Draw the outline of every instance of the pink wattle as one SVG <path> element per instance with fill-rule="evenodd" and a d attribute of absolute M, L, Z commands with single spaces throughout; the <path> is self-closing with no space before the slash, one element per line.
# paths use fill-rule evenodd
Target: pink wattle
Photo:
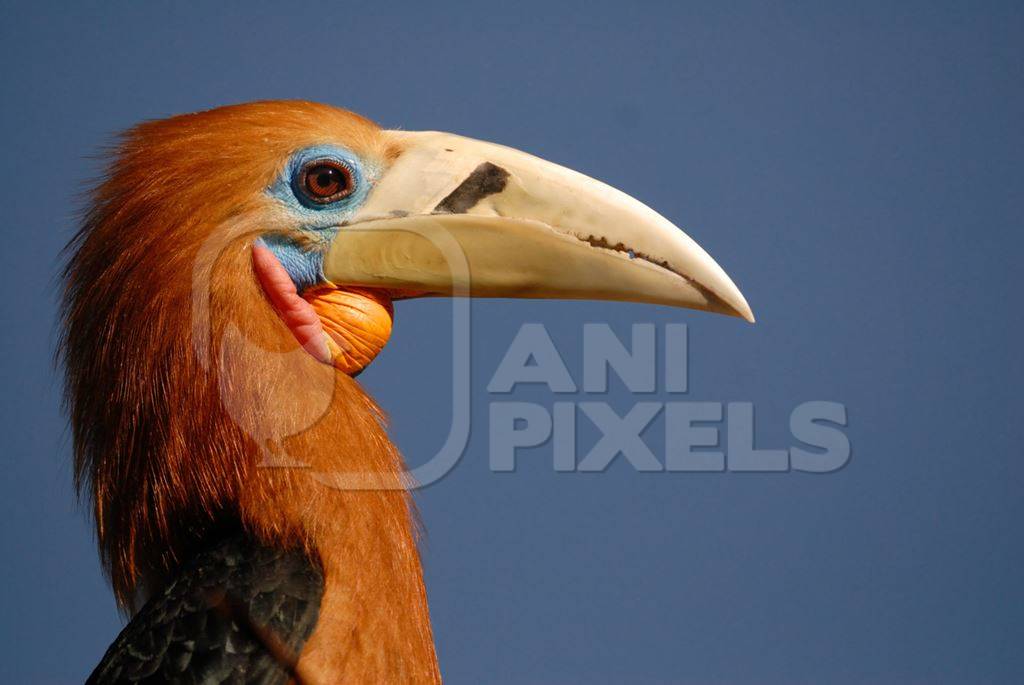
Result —
<path fill-rule="evenodd" d="M 277 313 L 303 348 L 316 359 L 324 363 L 332 364 L 332 356 L 328 346 L 321 321 L 312 305 L 300 296 L 292 279 L 282 264 L 269 248 L 255 243 L 252 248 L 252 256 L 254 271 L 260 284 Z"/>

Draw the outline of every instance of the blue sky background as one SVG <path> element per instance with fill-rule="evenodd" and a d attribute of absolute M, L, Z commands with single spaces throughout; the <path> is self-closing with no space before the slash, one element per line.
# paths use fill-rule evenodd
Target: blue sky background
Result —
<path fill-rule="evenodd" d="M 97 564 L 89 525 L 71 495 L 68 439 L 52 362 L 58 252 L 73 232 L 81 192 L 98 167 L 89 158 L 115 132 L 141 120 L 252 99 L 305 98 L 346 106 L 392 127 L 447 130 L 512 145 L 600 178 L 641 199 L 684 227 L 734 276 L 758 315 L 758 325 L 658 306 L 486 301 L 473 306 L 473 429 L 468 454 L 453 474 L 417 496 L 429 534 L 424 550 L 428 590 L 443 673 L 449 683 L 901 683 L 1020 682 L 1024 668 L 1022 378 L 1020 314 L 1024 151 L 1024 11 L 1017 3 L 530 3 L 312 3 L 298 9 L 259 4 L 21 3 L 5 2 L 0 30 L 3 241 L 0 263 L 2 477 L 0 481 L 0 675 L 5 682 L 73 683 L 82 681 L 122 625 Z M 547 448 L 524 452 L 515 475 L 487 471 L 487 382 L 522 322 L 545 323 L 578 381 L 583 322 L 606 321 L 625 336 L 632 322 L 687 322 L 691 341 L 690 400 L 756 402 L 760 446 L 787 447 L 789 411 L 804 400 L 836 400 L 848 405 L 853 459 L 835 474 L 638 474 L 620 459 L 604 474 L 555 474 Z M 450 410 L 450 305 L 439 301 L 399 305 L 393 342 L 363 379 L 393 418 L 393 435 L 413 463 L 433 455 L 447 432 Z M 637 400 L 615 381 L 605 400 L 622 412 Z M 557 397 L 533 387 L 512 397 L 549 406 Z M 645 436 L 656 454 L 665 454 L 660 428 Z M 584 425 L 581 446 L 596 439 Z"/>

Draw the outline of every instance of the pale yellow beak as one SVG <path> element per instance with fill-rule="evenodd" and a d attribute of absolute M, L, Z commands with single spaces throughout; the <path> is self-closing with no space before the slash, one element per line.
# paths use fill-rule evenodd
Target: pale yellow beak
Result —
<path fill-rule="evenodd" d="M 404 151 L 378 181 L 363 207 L 348 225 L 340 230 L 324 259 L 324 275 L 334 284 L 394 289 L 431 295 L 610 300 L 666 304 L 735 315 L 752 322 L 754 317 L 743 295 L 721 267 L 696 243 L 672 223 L 637 200 L 597 180 L 511 148 L 444 133 L 387 131 Z"/>

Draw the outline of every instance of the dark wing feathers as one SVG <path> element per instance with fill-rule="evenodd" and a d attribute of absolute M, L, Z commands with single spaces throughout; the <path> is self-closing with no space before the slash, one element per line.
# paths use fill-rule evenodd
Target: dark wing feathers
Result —
<path fill-rule="evenodd" d="M 277 685 L 287 683 L 300 650 L 316 625 L 324 582 L 320 568 L 299 552 L 264 548 L 239 535 L 228 539 L 196 557 L 163 592 L 149 600 L 119 635 L 88 680 L 86 685 L 104 685 L 117 683 L 236 684 Z"/>

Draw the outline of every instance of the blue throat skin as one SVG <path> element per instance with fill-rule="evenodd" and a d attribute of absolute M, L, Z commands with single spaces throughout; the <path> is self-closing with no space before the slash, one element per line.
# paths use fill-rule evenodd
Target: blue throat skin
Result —
<path fill-rule="evenodd" d="M 327 282 L 323 272 L 324 253 L 338 232 L 351 218 L 363 203 L 380 175 L 379 165 L 367 162 L 346 148 L 330 145 L 318 145 L 301 150 L 292 155 L 281 174 L 265 192 L 280 204 L 294 217 L 297 228 L 309 239 L 301 244 L 286 234 L 268 234 L 260 237 L 256 242 L 271 250 L 288 273 L 299 292 Z M 328 204 L 314 203 L 305 195 L 301 186 L 301 173 L 304 167 L 314 161 L 329 161 L 343 165 L 351 171 L 352 192 L 344 198 Z"/>
<path fill-rule="evenodd" d="M 259 237 L 256 243 L 268 248 L 276 256 L 291 278 L 299 294 L 307 289 L 326 283 L 326 278 L 323 273 L 323 251 L 319 249 L 310 249 L 301 246 L 287 236 L 279 234 L 272 234 Z M 332 231 L 324 231 L 324 238 L 330 240 L 337 233 L 336 229 Z"/>

